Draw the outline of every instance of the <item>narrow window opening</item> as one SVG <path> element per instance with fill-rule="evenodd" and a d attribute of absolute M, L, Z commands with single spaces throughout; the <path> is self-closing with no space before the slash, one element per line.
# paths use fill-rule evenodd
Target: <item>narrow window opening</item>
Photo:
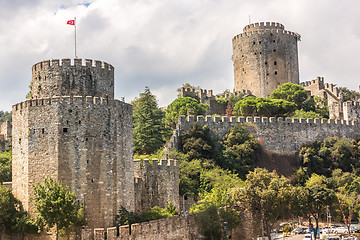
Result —
<path fill-rule="evenodd" d="M 91 179 L 92 184 L 94 181 L 94 179 Z"/>
<path fill-rule="evenodd" d="M 88 141 L 88 138 L 86 138 L 85 141 Z"/>
<path fill-rule="evenodd" d="M 261 41 L 259 41 L 259 44 L 261 44 Z"/>
<path fill-rule="evenodd" d="M 277 71 L 275 71 L 275 75 L 277 75 Z"/>
<path fill-rule="evenodd" d="M 42 134 L 46 133 L 45 132 L 44 128 L 42 128 Z"/>
<path fill-rule="evenodd" d="M 67 119 L 66 124 L 69 124 L 69 121 Z"/>
<path fill-rule="evenodd" d="M 257 55 L 256 51 L 254 54 Z"/>
<path fill-rule="evenodd" d="M 88 165 L 89 161 L 89 160 L 86 161 Z"/>
<path fill-rule="evenodd" d="M 255 41 L 254 40 L 253 45 L 255 45 Z"/>
<path fill-rule="evenodd" d="M 277 65 L 277 63 L 278 62 L 274 61 L 274 65 Z"/>
<path fill-rule="evenodd" d="M 274 49 L 273 52 L 276 52 L 276 49 Z"/>
<path fill-rule="evenodd" d="M 21 139 L 20 137 L 18 141 L 19 143 L 20 145 L 21 143 Z"/>
<path fill-rule="evenodd" d="M 260 56 L 262 53 L 263 52 L 260 52 Z"/>
<path fill-rule="evenodd" d="M 68 132 L 68 128 L 63 128 L 63 132 L 65 133 Z"/>
<path fill-rule="evenodd" d="M 275 43 L 275 40 L 273 40 L 273 43 Z"/>
<path fill-rule="evenodd" d="M 266 66 L 268 64 L 266 60 L 265 63 Z"/>
<path fill-rule="evenodd" d="M 265 74 L 268 76 L 269 76 L 269 73 Z"/>
<path fill-rule="evenodd" d="M 81 124 L 81 120 L 80 119 L 78 123 L 79 123 L 80 126 Z"/>

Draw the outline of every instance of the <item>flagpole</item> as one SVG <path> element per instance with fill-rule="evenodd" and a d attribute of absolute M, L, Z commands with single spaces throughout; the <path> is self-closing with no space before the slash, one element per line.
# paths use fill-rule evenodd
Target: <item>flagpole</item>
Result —
<path fill-rule="evenodd" d="M 75 33 L 75 58 L 77 58 L 76 49 L 76 17 L 74 17 L 74 21 Z"/>

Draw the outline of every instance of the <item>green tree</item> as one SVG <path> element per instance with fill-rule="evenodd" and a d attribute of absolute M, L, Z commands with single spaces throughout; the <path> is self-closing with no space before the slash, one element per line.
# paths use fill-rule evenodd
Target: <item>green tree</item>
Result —
<path fill-rule="evenodd" d="M 155 97 L 150 91 L 148 87 L 146 87 L 144 92 L 140 93 L 140 97 L 133 101 L 134 110 L 133 111 L 133 123 L 134 127 L 133 131 L 134 141 L 134 152 L 140 154 L 151 154 L 155 152 L 164 145 L 167 139 L 171 134 L 171 130 L 165 126 L 164 121 L 164 114 L 162 110 L 158 108 L 157 102 Z"/>
<path fill-rule="evenodd" d="M 341 93 L 342 91 L 344 101 L 356 101 L 360 99 L 360 93 L 356 91 L 348 89 L 349 88 L 344 87 L 340 87 L 339 89 Z"/>
<path fill-rule="evenodd" d="M 238 101 L 235 105 L 233 112 L 235 115 L 242 116 L 258 116 L 277 117 L 281 117 L 286 116 L 294 112 L 297 108 L 296 104 L 282 99 L 271 99 L 261 98 L 249 97 L 242 100 Z"/>
<path fill-rule="evenodd" d="M 291 186 L 289 179 L 280 176 L 275 172 L 270 172 L 265 169 L 257 168 L 248 174 L 243 187 L 235 189 L 233 192 L 233 197 L 240 207 L 244 208 L 244 210 L 252 212 L 256 215 L 261 217 L 264 224 L 264 227 L 268 237 L 271 240 L 271 231 L 273 228 L 275 222 L 286 217 L 289 214 Z"/>
<path fill-rule="evenodd" d="M 223 157 L 221 161 L 221 167 L 234 171 L 239 174 L 240 178 L 244 178 L 249 171 L 253 170 L 256 164 L 256 152 L 259 147 L 257 140 L 253 135 L 249 135 L 246 130 L 244 126 L 239 124 L 229 130 L 224 139 L 223 144 L 225 148 L 223 152 Z"/>
<path fill-rule="evenodd" d="M 301 107 L 304 102 L 308 97 L 307 90 L 306 90 L 301 86 L 297 84 L 289 83 L 285 83 L 276 88 L 278 89 L 276 89 L 269 97 L 271 99 L 282 99 L 291 102 L 295 103 L 298 107 L 298 108 L 302 108 Z"/>
<path fill-rule="evenodd" d="M 202 233 L 208 239 L 214 240 L 221 239 L 222 227 L 222 222 L 220 217 L 218 213 L 218 210 L 216 206 L 209 206 L 206 210 L 196 215 L 196 221 L 199 226 L 201 234 Z"/>
<path fill-rule="evenodd" d="M 192 124 L 191 128 L 180 136 L 180 141 L 179 150 L 184 153 L 188 161 L 195 159 L 217 159 L 219 152 L 219 147 L 211 131 L 207 125 L 202 126 L 200 123 L 196 122 Z"/>
<path fill-rule="evenodd" d="M 206 114 L 207 106 L 206 104 L 200 103 L 196 100 L 190 97 L 185 97 L 183 98 L 178 98 L 176 99 L 170 104 L 166 110 L 166 114 L 165 116 L 167 123 L 170 127 L 175 128 L 176 125 L 178 121 L 178 116 L 181 115 L 204 115 Z"/>
<path fill-rule="evenodd" d="M 12 151 L 10 150 L 6 150 L 0 153 L 0 184 L 3 182 L 10 182 L 12 178 L 12 156 Z"/>
<path fill-rule="evenodd" d="M 4 111 L 0 111 L 0 124 L 6 121 L 7 120 L 9 120 L 11 123 L 12 119 L 12 112 L 10 111 L 11 112 Z"/>
<path fill-rule="evenodd" d="M 34 233 L 37 231 L 37 227 L 34 225 L 34 221 L 30 218 L 26 212 L 19 211 L 20 207 L 20 201 L 14 197 L 10 189 L 0 185 L 0 230 L 5 230 L 10 233 L 12 232 L 29 233 Z"/>
<path fill-rule="evenodd" d="M 61 181 L 58 182 L 50 178 L 51 179 L 44 179 L 44 185 L 39 184 L 33 185 L 34 191 L 34 197 L 32 200 L 36 209 L 36 212 L 39 213 L 39 217 L 44 220 L 46 224 L 49 228 L 56 227 L 56 239 L 58 239 L 59 231 L 64 231 L 74 224 L 76 224 L 78 221 L 80 207 L 76 200 L 77 198 L 75 194 L 70 191 L 68 186 L 63 186 Z"/>

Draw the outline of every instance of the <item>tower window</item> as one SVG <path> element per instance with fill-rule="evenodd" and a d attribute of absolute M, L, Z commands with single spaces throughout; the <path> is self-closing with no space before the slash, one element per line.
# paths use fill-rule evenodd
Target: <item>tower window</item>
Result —
<path fill-rule="evenodd" d="M 277 75 L 277 71 L 275 71 L 275 75 Z"/>
<path fill-rule="evenodd" d="M 266 60 L 265 63 L 266 66 L 268 64 Z"/>
<path fill-rule="evenodd" d="M 277 65 L 277 63 L 278 62 L 274 61 L 274 65 Z"/>
<path fill-rule="evenodd" d="M 255 41 L 254 40 L 253 45 L 255 45 Z"/>
<path fill-rule="evenodd" d="M 273 52 L 276 52 L 276 49 L 273 49 Z"/>
<path fill-rule="evenodd" d="M 257 55 L 256 51 L 254 54 Z"/>
<path fill-rule="evenodd" d="M 273 43 L 275 43 L 275 40 L 273 40 Z"/>
<path fill-rule="evenodd" d="M 68 132 L 68 128 L 63 128 L 63 132 L 65 133 Z"/>
<path fill-rule="evenodd" d="M 78 123 L 79 123 L 80 126 L 81 124 L 81 120 L 80 119 Z"/>
<path fill-rule="evenodd" d="M 261 41 L 259 41 L 259 44 L 261 44 Z"/>
<path fill-rule="evenodd" d="M 45 132 L 44 128 L 42 128 L 42 134 L 46 133 Z"/>

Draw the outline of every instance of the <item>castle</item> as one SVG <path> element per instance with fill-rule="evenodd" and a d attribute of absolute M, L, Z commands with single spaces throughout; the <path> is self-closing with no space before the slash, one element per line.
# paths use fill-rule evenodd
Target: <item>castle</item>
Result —
<path fill-rule="evenodd" d="M 71 191 L 75 192 L 80 202 L 85 203 L 86 227 L 89 228 L 114 226 L 115 215 L 122 205 L 129 211 L 143 211 L 155 206 L 164 207 L 171 201 L 179 208 L 179 192 L 178 188 L 179 172 L 176 160 L 154 160 L 134 161 L 132 149 L 133 136 L 132 131 L 132 105 L 114 99 L 114 68 L 107 63 L 98 61 L 74 59 L 72 64 L 70 59 L 64 59 L 39 62 L 33 66 L 31 87 L 32 99 L 14 105 L 12 109 L 13 121 L 12 141 L 13 147 L 13 165 L 12 188 L 14 195 L 21 201 L 23 209 L 33 214 L 34 207 L 30 200 L 33 196 L 33 185 L 42 182 L 44 178 L 52 178 L 58 180 L 69 186 Z"/>
<path fill-rule="evenodd" d="M 42 182 L 47 177 L 63 181 L 78 197 L 79 202 L 85 203 L 86 227 L 86 238 L 104 239 L 106 230 L 108 239 L 149 239 L 149 236 L 164 236 L 168 239 L 182 239 L 183 235 L 193 230 L 194 220 L 189 221 L 181 217 L 150 222 L 135 225 L 130 236 L 129 226 L 121 226 L 118 237 L 114 225 L 115 216 L 122 205 L 129 211 L 143 211 L 155 206 L 165 207 L 171 200 L 179 210 L 179 166 L 175 160 L 132 160 L 132 106 L 114 98 L 114 67 L 105 62 L 77 59 L 53 60 L 36 63 L 32 68 L 31 99 L 13 105 L 13 130 L 8 122 L 2 123 L 0 140 L 7 140 L 12 135 L 13 163 L 12 189 L 15 196 L 21 201 L 23 209 L 33 215 L 34 207 L 30 200 L 33 195 L 33 184 Z M 243 117 L 181 116 L 171 139 L 166 146 L 166 151 L 178 146 L 180 134 L 190 128 L 193 122 L 198 122 L 217 132 L 220 137 L 225 135 L 229 128 L 240 123 L 259 139 L 264 149 L 279 154 L 295 154 L 303 144 L 331 136 L 360 138 L 359 118 L 360 114 L 360 102 L 344 102 L 341 91 L 333 85 L 325 83 L 323 78 L 319 77 L 314 80 L 301 83 L 311 96 L 326 98 L 332 119 L 302 119 L 254 117 Z M 286 30 L 282 24 L 266 22 L 247 25 L 243 33 L 233 37 L 234 92 L 225 94 L 225 98 L 241 95 L 248 96 L 266 97 L 280 85 L 289 82 L 299 84 L 299 76 L 297 42 L 301 37 L 297 34 Z M 181 88 L 180 97 L 191 97 L 209 105 L 208 114 L 226 115 L 225 106 L 217 101 L 212 90 Z M 177 238 L 171 237 L 172 232 L 176 233 Z M 45 235 L 40 239 L 47 239 Z"/>

